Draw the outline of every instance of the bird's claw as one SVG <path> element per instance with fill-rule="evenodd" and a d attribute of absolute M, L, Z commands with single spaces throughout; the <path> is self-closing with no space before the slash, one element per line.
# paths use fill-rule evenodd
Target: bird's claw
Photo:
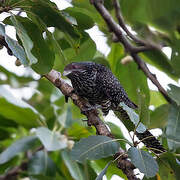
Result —
<path fill-rule="evenodd" d="M 81 112 L 82 114 L 86 114 L 86 112 L 88 112 L 92 110 L 96 110 L 102 106 L 98 105 L 94 105 L 96 106 L 89 105 L 86 107 L 82 108 Z"/>

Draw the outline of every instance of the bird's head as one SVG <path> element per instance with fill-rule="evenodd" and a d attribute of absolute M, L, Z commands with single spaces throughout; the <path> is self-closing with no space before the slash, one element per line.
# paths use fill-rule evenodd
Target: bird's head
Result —
<path fill-rule="evenodd" d="M 91 71 L 95 65 L 95 63 L 91 62 L 74 62 L 72 63 L 71 63 L 65 66 L 64 70 L 63 75 L 64 76 L 70 77 L 71 75 L 80 74 L 78 75 L 83 74 L 88 71 Z"/>

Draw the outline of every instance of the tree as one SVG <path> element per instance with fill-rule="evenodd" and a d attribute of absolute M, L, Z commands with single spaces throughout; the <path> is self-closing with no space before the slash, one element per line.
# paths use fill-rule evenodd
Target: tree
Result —
<path fill-rule="evenodd" d="M 17 57 L 16 66 L 24 66 L 26 71 L 30 71 L 28 67 L 41 76 L 37 81 L 32 75 L 26 76 L 19 76 L 0 65 L 0 72 L 5 78 L 0 80 L 0 146 L 0 180 L 21 179 L 25 177 L 32 179 L 54 179 L 58 180 L 65 179 L 70 180 L 101 179 L 105 174 L 108 180 L 115 174 L 125 179 L 139 179 L 134 172 L 135 167 L 144 174 L 143 179 L 179 179 L 180 175 L 179 169 L 180 163 L 179 155 L 180 151 L 180 88 L 170 83 L 168 91 L 164 89 L 155 74 L 150 71 L 147 64 L 154 66 L 177 82 L 180 76 L 179 44 L 180 39 L 179 17 L 180 19 L 179 1 L 163 0 L 156 1 L 140 0 L 135 1 L 129 0 L 98 1 L 92 0 L 90 2 L 74 0 L 71 2 L 73 6 L 60 11 L 56 4 L 48 0 L 0 0 L 0 13 L 8 12 L 8 16 L 0 24 L 0 46 L 7 49 L 8 55 Z M 129 96 L 138 106 L 137 112 L 127 107 L 123 104 L 119 104 L 123 112 L 115 114 L 123 123 L 132 136 L 132 142 L 123 134 L 121 128 L 113 123 L 104 122 L 100 112 L 93 110 L 81 113 L 88 102 L 75 94 L 72 87 L 61 76 L 65 65 L 73 61 L 93 61 L 108 66 L 120 81 Z M 110 52 L 107 57 L 98 51 L 94 42 L 86 31 L 96 25 L 107 36 Z M 156 150 L 148 146 L 147 139 L 152 137 L 142 137 L 138 136 L 148 129 L 159 128 L 163 131 L 159 139 L 166 151 L 156 154 Z M 32 81 L 37 83 L 36 91 L 29 100 L 17 99 L 2 85 L 6 84 L 13 88 L 20 88 L 32 85 Z M 7 35 L 7 26 L 13 26 L 16 32 L 17 41 Z M 151 80 L 158 89 L 158 91 L 149 90 L 147 79 Z M 163 53 L 163 49 L 168 47 L 172 51 L 170 57 Z M 146 146 L 138 146 L 141 141 Z M 155 110 L 148 109 L 151 104 Z M 140 140 L 135 140 L 136 134 Z M 126 149 L 127 143 L 131 147 Z M 53 27 L 53 32 L 48 28 Z M 128 26 L 132 28 L 130 32 Z M 84 117 L 88 120 L 83 121 Z"/>

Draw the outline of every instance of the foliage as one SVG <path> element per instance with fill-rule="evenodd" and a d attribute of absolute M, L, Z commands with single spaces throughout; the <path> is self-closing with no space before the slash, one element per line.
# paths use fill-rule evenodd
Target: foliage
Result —
<path fill-rule="evenodd" d="M 60 10 L 57 5 L 49 0 L 9 0 L 0 2 L 0 16 L 4 17 L 2 12 L 6 12 L 6 17 L 0 24 L 0 37 L 4 37 L 6 43 L 25 70 L 24 75 L 18 75 L 2 66 L 0 68 L 0 179 L 6 176 L 11 169 L 18 167 L 23 170 L 16 175 L 18 180 L 28 176 L 31 180 L 51 179 L 62 180 L 66 179 L 73 180 L 95 179 L 100 180 L 105 174 L 108 180 L 115 174 L 126 179 L 125 175 L 116 166 L 116 160 L 112 161 L 112 156 L 117 152 L 120 145 L 133 163 L 144 175 L 144 179 L 155 176 L 164 180 L 169 179 L 174 180 L 180 178 L 179 170 L 180 140 L 180 87 L 170 84 L 167 92 L 174 102 L 170 105 L 160 93 L 149 89 L 146 76 L 131 59 L 127 61 L 129 57 L 121 44 L 113 42 L 111 33 L 100 15 L 88 1 L 71 0 L 72 7 Z M 73 61 L 94 61 L 108 66 L 120 81 L 122 85 L 126 90 L 129 97 L 140 107 L 136 112 L 122 104 L 123 109 L 127 111 L 131 121 L 121 119 L 128 130 L 133 131 L 143 132 L 147 129 L 158 128 L 162 129 L 162 134 L 159 138 L 167 152 L 158 157 L 143 146 L 136 147 L 137 142 L 128 140 L 121 127 L 110 122 L 106 124 L 114 135 L 115 139 L 104 136 L 97 136 L 94 127 L 87 127 L 86 122 L 82 121 L 84 117 L 79 110 L 70 100 L 66 103 L 61 92 L 44 78 L 35 79 L 34 74 L 44 75 L 53 69 L 63 72 L 64 66 Z M 170 57 L 160 50 L 151 50 L 140 53 L 141 58 L 147 63 L 158 69 L 176 81 L 180 78 L 180 22 L 180 1 L 176 0 L 135 0 L 119 0 L 126 25 L 130 26 L 137 36 L 148 42 L 170 48 L 172 52 Z M 98 50 L 95 43 L 87 32 L 94 25 L 98 26 L 99 30 L 103 32 L 111 52 L 106 57 Z M 35 90 L 30 98 L 26 99 L 14 97 L 7 87 L 21 91 L 23 87 L 28 87 L 32 90 L 32 83 L 36 83 Z M 115 17 L 112 2 L 105 2 L 106 7 L 114 18 Z M 16 40 L 9 36 L 8 26 L 14 27 L 16 34 Z M 149 105 L 154 106 L 154 110 L 149 109 Z M 22 167 L 22 163 L 26 163 L 26 168 Z M 126 151 L 127 143 L 131 146 Z M 16 69 L 21 68 L 16 65 Z"/>

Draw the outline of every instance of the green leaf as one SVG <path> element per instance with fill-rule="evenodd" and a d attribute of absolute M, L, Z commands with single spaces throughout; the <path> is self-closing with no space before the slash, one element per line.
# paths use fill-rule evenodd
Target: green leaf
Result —
<path fill-rule="evenodd" d="M 73 137 L 74 137 L 79 140 L 79 139 L 88 137 L 89 136 L 93 134 L 91 133 L 87 130 L 89 129 L 83 126 L 78 123 L 74 123 L 71 127 L 69 127 L 67 132 L 68 136 Z"/>
<path fill-rule="evenodd" d="M 149 108 L 149 101 L 147 104 L 147 98 L 144 93 L 139 90 L 138 93 L 138 111 L 139 117 L 142 123 L 149 127 L 150 123 L 150 119 Z"/>
<path fill-rule="evenodd" d="M 144 173 L 146 177 L 151 177 L 155 176 L 158 171 L 158 165 L 156 161 L 148 152 L 141 150 L 138 149 L 134 147 L 132 147 L 128 149 L 128 154 L 130 158 L 132 163 L 139 169 L 141 173 Z"/>
<path fill-rule="evenodd" d="M 48 151 L 54 151 L 66 148 L 67 146 L 67 138 L 66 140 L 65 136 L 61 135 L 57 132 L 50 131 L 49 129 L 44 127 L 41 127 L 37 129 L 36 132 L 37 137 L 38 137 L 44 146 Z"/>
<path fill-rule="evenodd" d="M 168 114 L 170 106 L 169 104 L 164 104 L 158 107 L 153 111 L 151 112 L 150 117 L 150 123 L 148 127 L 149 128 L 151 129 L 156 128 L 164 128 L 167 123 L 168 118 Z"/>
<path fill-rule="evenodd" d="M 73 0 L 75 1 L 72 1 L 72 3 L 74 7 L 78 7 L 78 8 L 82 9 L 82 12 L 93 19 L 94 21 L 100 23 L 98 24 L 102 24 L 102 22 L 104 26 L 104 22 L 102 21 L 102 17 L 100 15 L 96 10 L 89 2 L 88 0 L 81 1 L 77 0 Z"/>
<path fill-rule="evenodd" d="M 71 152 L 72 159 L 75 160 L 80 161 L 78 162 L 82 163 L 87 159 L 91 160 L 96 159 L 98 159 L 110 156 L 114 154 L 118 151 L 119 145 L 119 144 L 109 137 L 105 136 L 90 136 L 87 138 L 83 138 L 78 142 L 76 143 Z"/>
<path fill-rule="evenodd" d="M 108 168 L 108 171 L 106 172 L 106 176 L 108 180 L 111 180 L 112 178 L 112 176 L 116 175 L 126 180 L 127 180 L 127 176 L 123 173 L 121 169 L 119 169 L 116 165 L 116 163 L 111 163 Z M 102 159 L 94 161 L 90 161 L 92 167 L 97 174 L 99 174 L 102 170 L 112 159 L 113 158 L 106 158 Z"/>
<path fill-rule="evenodd" d="M 180 103 L 180 87 L 176 86 L 172 84 L 167 85 L 170 87 L 170 90 L 168 90 L 168 95 L 176 102 L 179 107 Z"/>
<path fill-rule="evenodd" d="M 175 150 L 180 147 L 180 106 L 175 105 L 177 104 L 172 104 L 170 108 L 170 110 L 168 118 L 168 123 L 166 128 L 166 132 L 168 143 L 169 149 L 171 150 Z"/>
<path fill-rule="evenodd" d="M 63 160 L 67 167 L 72 177 L 76 180 L 83 180 L 83 176 L 79 166 L 76 162 L 71 159 L 70 152 L 67 150 L 65 150 L 61 152 L 61 157 L 62 155 Z"/>
<path fill-rule="evenodd" d="M 151 90 L 150 93 L 150 105 L 152 105 L 156 107 L 157 107 L 163 104 L 166 104 L 167 102 L 160 92 L 159 91 L 155 91 Z"/>
<path fill-rule="evenodd" d="M 111 47 L 111 51 L 108 57 L 111 67 L 111 69 L 113 73 L 119 80 L 126 91 L 131 100 L 137 104 L 139 103 L 140 107 L 142 104 L 141 112 L 143 112 L 143 116 L 142 122 L 146 122 L 149 117 L 148 110 L 150 100 L 150 96 L 149 89 L 147 82 L 147 79 L 143 72 L 138 70 L 137 64 L 133 61 L 131 57 L 127 56 L 125 58 L 125 54 L 122 46 L 117 44 L 112 44 Z M 141 96 L 141 101 L 140 99 Z"/>
<path fill-rule="evenodd" d="M 16 123 L 13 121 L 0 115 L 0 127 L 8 127 L 6 128 L 11 127 L 17 128 L 17 123 Z"/>
<path fill-rule="evenodd" d="M 180 166 L 177 161 L 175 156 L 172 153 L 168 152 L 167 153 L 163 153 L 160 157 L 160 158 L 157 159 L 159 166 L 160 169 L 159 172 L 161 179 L 166 180 L 166 179 L 169 180 L 175 180 L 179 179 L 180 175 L 179 166 L 180 168 Z"/>
<path fill-rule="evenodd" d="M 110 165 L 112 161 L 110 161 L 101 172 L 96 178 L 95 180 L 102 180 L 104 175 L 106 174 L 107 170 Z"/>
<path fill-rule="evenodd" d="M 59 114 L 58 112 L 58 121 L 63 127 L 67 128 L 72 126 L 73 122 L 72 114 L 72 110 L 71 110 L 72 108 L 68 105 L 66 106 L 65 104 L 62 109 L 61 109 Z M 63 104 L 64 102 L 64 96 L 63 98 Z"/>
<path fill-rule="evenodd" d="M 149 24 L 155 27 L 156 27 L 162 31 L 169 31 L 171 32 L 176 27 L 180 14 L 178 10 L 178 8 L 180 4 L 178 0 L 173 1 L 169 0 L 163 1 L 164 0 L 159 0 L 158 2 L 155 0 L 150 0 L 152 1 L 146 0 L 138 0 L 135 2 L 131 0 L 125 1 L 127 0 L 123 0 L 119 2 L 121 2 L 121 6 L 123 13 L 124 16 L 129 23 L 134 24 L 140 23 Z M 163 3 L 163 8 L 161 8 Z M 173 15 L 176 14 L 176 16 Z M 173 19 L 174 21 L 171 20 Z"/>
<path fill-rule="evenodd" d="M 28 165 L 28 173 L 30 176 L 33 175 L 45 175 L 50 177 L 54 177 L 56 174 L 56 167 L 54 163 L 48 156 L 47 152 L 43 151 L 39 151 L 35 153 L 30 159 Z"/>
<path fill-rule="evenodd" d="M 13 158 L 15 156 L 22 152 L 24 152 L 30 149 L 32 149 L 37 141 L 37 137 L 33 136 L 28 136 L 23 138 L 19 140 L 18 140 L 15 142 L 4 151 L 0 154 L 0 164 L 6 163 L 7 162 Z"/>
<path fill-rule="evenodd" d="M 111 67 L 112 72 L 116 75 L 116 71 L 117 69 L 116 64 L 118 64 L 118 60 L 119 61 L 125 56 L 124 54 L 124 50 L 123 46 L 119 43 L 112 43 L 111 46 L 111 50 L 108 56 L 108 60 Z"/>
<path fill-rule="evenodd" d="M 171 64 L 170 63 L 169 59 L 167 57 L 164 53 L 160 51 L 152 50 L 153 51 L 148 51 L 143 53 L 142 56 L 143 60 L 144 60 L 148 63 L 154 66 L 160 70 L 164 72 L 173 79 L 176 80 L 178 79 L 177 73 L 176 75 L 175 72 Z"/>
<path fill-rule="evenodd" d="M 71 16 L 75 18 L 77 22 L 78 28 L 83 29 L 89 29 L 94 26 L 94 22 L 91 17 L 86 14 L 86 9 L 75 7 L 71 7 L 64 10 L 64 12 L 66 12 Z"/>
<path fill-rule="evenodd" d="M 45 74 L 51 70 L 54 64 L 54 60 L 55 60 L 54 54 L 50 49 L 48 46 L 47 42 L 44 40 L 42 32 L 40 30 L 36 24 L 35 24 L 27 18 L 21 17 L 17 17 L 15 18 L 19 21 L 26 31 L 29 37 L 32 41 L 33 43 L 33 47 L 31 51 L 34 56 L 38 59 L 38 62 L 33 64 L 32 67 L 37 73 L 41 74 Z"/>
<path fill-rule="evenodd" d="M 111 122 L 106 122 L 106 123 L 110 129 L 111 131 L 111 132 L 116 139 L 125 139 L 125 138 L 120 127 L 115 124 Z M 126 143 L 122 141 L 119 141 L 121 148 L 125 149 L 126 145 Z"/>
<path fill-rule="evenodd" d="M 146 128 L 140 121 L 138 114 L 136 114 L 136 112 L 132 109 L 128 107 L 128 106 L 123 103 L 120 103 L 120 104 L 122 107 L 127 113 L 130 119 L 134 124 L 136 126 L 137 126 L 136 130 L 138 133 L 142 133 L 146 131 Z"/>
<path fill-rule="evenodd" d="M 8 71 L 7 69 L 0 65 L 0 72 L 6 76 L 7 78 L 7 80 L 3 81 L 0 82 L 0 84 L 8 84 L 12 87 L 14 88 L 18 88 L 23 86 L 24 88 L 24 85 L 32 81 L 33 81 L 35 80 L 31 77 L 17 76 L 19 75 L 17 75 L 13 72 Z M 14 79 L 17 83 L 16 84 L 14 83 L 13 82 Z"/>
<path fill-rule="evenodd" d="M 63 32 L 67 34 L 75 40 L 79 39 L 79 35 L 78 34 L 75 30 L 75 29 L 62 15 L 55 5 L 53 8 L 52 4 L 46 2 L 41 0 L 42 1 L 35 2 L 30 9 L 30 11 L 31 11 L 35 14 L 49 27 L 56 27 Z M 48 13 L 48 17 L 47 15 Z"/>
<path fill-rule="evenodd" d="M 92 60 L 95 54 L 96 50 L 96 46 L 94 42 L 91 38 L 89 38 L 81 44 L 77 50 L 76 54 L 71 58 L 69 59 L 72 61 L 83 61 Z"/>
<path fill-rule="evenodd" d="M 0 110 L 0 114 L 6 118 L 7 118 L 16 122 L 16 123 L 21 125 L 25 127 L 26 128 L 30 128 L 35 127 L 38 125 L 38 121 L 37 121 L 40 117 L 39 113 L 31 106 L 24 101 L 20 99 L 15 98 L 4 86 L 0 86 L 0 105 L 1 103 Z M 26 118 L 21 118 L 24 117 Z"/>
<path fill-rule="evenodd" d="M 18 58 L 23 65 L 26 66 L 28 65 L 28 62 L 26 58 L 26 55 L 23 48 L 21 48 L 23 47 L 19 45 L 17 41 L 14 40 L 7 35 L 5 33 L 5 28 L 1 23 L 0 26 L 0 35 L 4 36 L 5 38 L 6 43 L 7 43 L 9 48 L 10 48 L 13 53 L 14 56 Z"/>
<path fill-rule="evenodd" d="M 17 16 L 13 16 L 15 15 L 11 16 L 10 20 L 11 20 L 13 24 L 16 29 L 16 32 L 22 43 L 25 50 L 27 56 L 29 60 L 29 65 L 30 65 L 34 64 L 38 62 L 37 58 L 33 55 L 31 51 L 32 51 L 33 45 L 34 45 L 33 42 L 29 36 L 28 36 L 27 32 L 21 23 L 18 21 Z"/>
<path fill-rule="evenodd" d="M 5 32 L 5 26 L 4 25 L 0 23 L 0 35 L 5 36 L 6 35 Z"/>

